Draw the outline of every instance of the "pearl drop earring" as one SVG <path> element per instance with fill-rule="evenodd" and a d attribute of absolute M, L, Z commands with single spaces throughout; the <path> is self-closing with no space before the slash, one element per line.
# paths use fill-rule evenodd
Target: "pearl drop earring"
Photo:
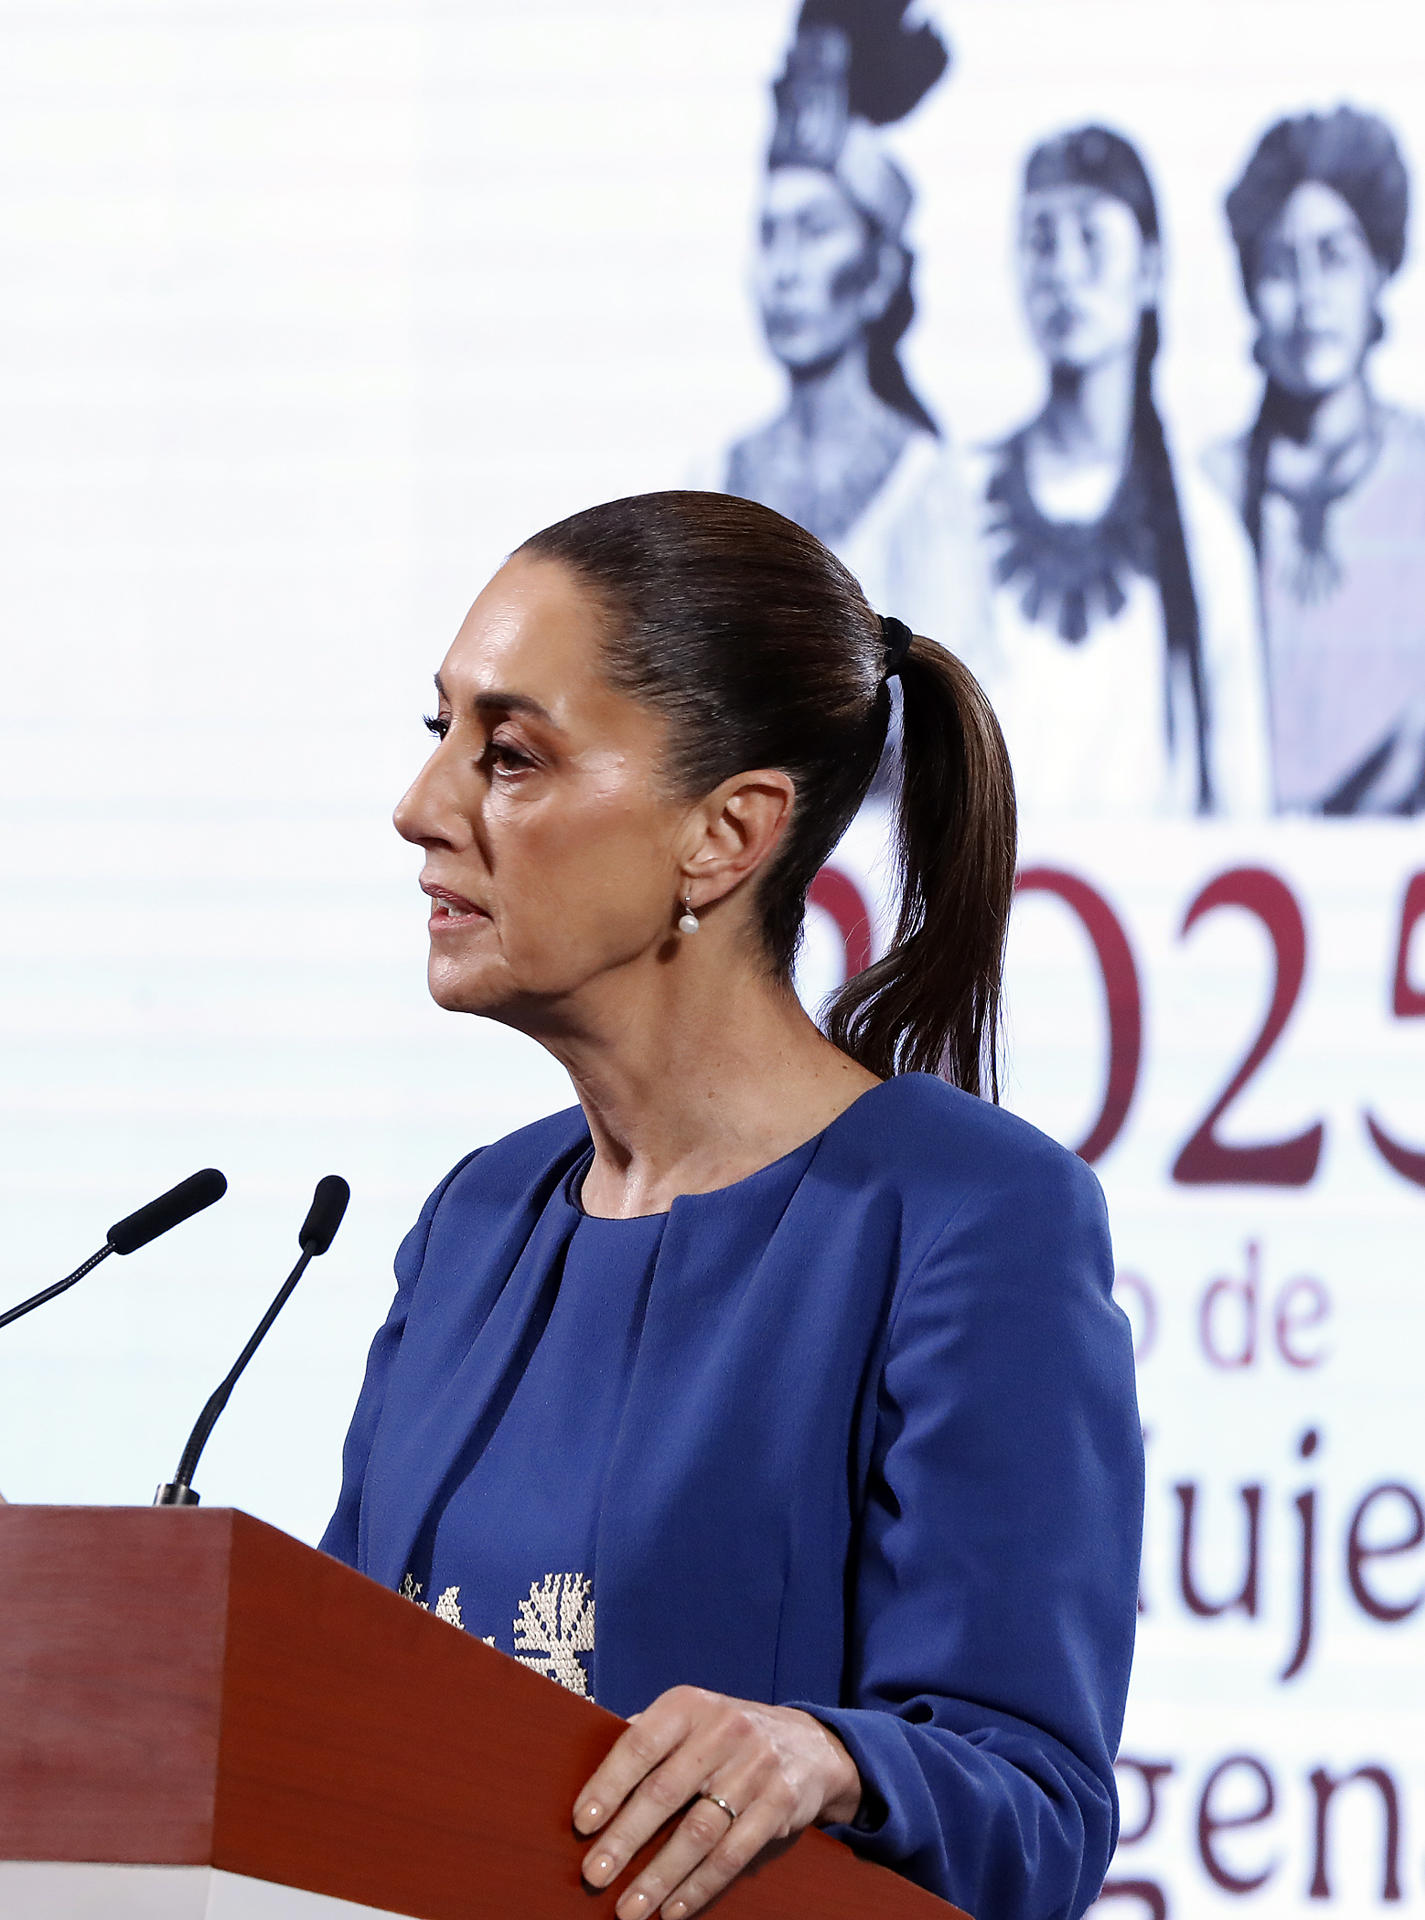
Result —
<path fill-rule="evenodd" d="M 683 911 L 677 922 L 677 929 L 681 934 L 688 935 L 697 933 L 700 929 L 700 923 L 686 896 L 683 902 Z"/>

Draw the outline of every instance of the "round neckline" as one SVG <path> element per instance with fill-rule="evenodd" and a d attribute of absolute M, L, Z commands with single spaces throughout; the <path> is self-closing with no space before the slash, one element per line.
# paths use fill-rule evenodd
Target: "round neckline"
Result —
<path fill-rule="evenodd" d="M 675 1195 L 668 1209 L 661 1212 L 626 1216 L 604 1216 L 590 1213 L 583 1207 L 580 1195 L 583 1181 L 593 1160 L 594 1148 L 591 1139 L 570 1169 L 562 1185 L 565 1201 L 582 1221 L 594 1221 L 614 1227 L 629 1227 L 652 1221 L 668 1222 L 675 1207 L 702 1202 L 714 1202 L 746 1190 L 751 1183 L 774 1174 L 802 1155 L 811 1156 L 828 1135 L 875 1095 L 914 1075 L 894 1075 L 861 1093 L 825 1126 L 774 1160 L 728 1184 L 699 1192 Z"/>

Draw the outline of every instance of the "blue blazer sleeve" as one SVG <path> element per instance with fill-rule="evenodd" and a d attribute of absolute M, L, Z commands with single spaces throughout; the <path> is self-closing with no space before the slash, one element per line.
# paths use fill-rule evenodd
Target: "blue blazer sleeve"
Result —
<path fill-rule="evenodd" d="M 796 1702 L 837 1732 L 859 1768 L 866 1791 L 856 1824 L 832 1832 L 984 1920 L 1071 1920 L 1095 1899 L 1117 1835 L 1112 1763 L 1120 1731 L 1135 1628 L 1143 1469 L 1128 1325 L 1110 1299 L 1113 1263 L 1099 1185 L 1081 1163 L 1047 1143 L 998 1190 L 972 1192 L 900 1290 L 889 1331 L 857 1561 L 843 1705 Z"/>
<path fill-rule="evenodd" d="M 459 1162 L 427 1199 L 416 1222 L 400 1244 L 394 1263 L 398 1291 L 386 1319 L 376 1334 L 369 1350 L 363 1384 L 343 1447 L 341 1488 L 336 1508 L 319 1544 L 321 1550 L 356 1568 L 359 1564 L 359 1519 L 366 1470 L 385 1395 L 387 1380 L 403 1335 L 412 1293 L 423 1265 L 435 1213 L 452 1180 L 483 1149 L 477 1149 Z"/>

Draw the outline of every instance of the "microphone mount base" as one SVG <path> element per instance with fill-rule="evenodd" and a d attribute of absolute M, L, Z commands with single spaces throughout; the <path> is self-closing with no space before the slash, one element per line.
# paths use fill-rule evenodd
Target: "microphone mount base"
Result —
<path fill-rule="evenodd" d="M 154 1507 L 173 1506 L 196 1506 L 200 1504 L 200 1496 L 182 1480 L 163 1484 L 157 1488 L 153 1503 Z"/>

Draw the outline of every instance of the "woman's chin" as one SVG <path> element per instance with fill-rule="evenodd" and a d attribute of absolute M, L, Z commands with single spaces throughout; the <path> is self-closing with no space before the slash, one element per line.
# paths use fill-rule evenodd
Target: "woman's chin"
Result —
<path fill-rule="evenodd" d="M 859 329 L 848 336 L 842 333 L 831 334 L 820 328 L 791 329 L 775 334 L 769 331 L 767 337 L 770 350 L 790 375 L 810 375 L 832 367 L 858 335 Z"/>
<path fill-rule="evenodd" d="M 496 968 L 458 968 L 442 962 L 433 954 L 428 969 L 428 989 L 433 1000 L 442 1010 L 497 1017 L 502 1006 L 512 1002 L 518 996 L 507 978 L 500 978 Z"/>
<path fill-rule="evenodd" d="M 1278 356 L 1268 361 L 1268 371 L 1278 385 L 1299 399 L 1305 401 L 1321 400 L 1350 382 L 1361 370 L 1363 361 L 1358 363 L 1348 350 L 1324 345 L 1302 353 Z"/>
<path fill-rule="evenodd" d="M 1041 348 L 1052 373 L 1082 376 L 1112 362 L 1128 363 L 1136 350 L 1136 335 L 1124 335 L 1106 329 L 1075 326 L 1058 337 L 1041 341 Z"/>

